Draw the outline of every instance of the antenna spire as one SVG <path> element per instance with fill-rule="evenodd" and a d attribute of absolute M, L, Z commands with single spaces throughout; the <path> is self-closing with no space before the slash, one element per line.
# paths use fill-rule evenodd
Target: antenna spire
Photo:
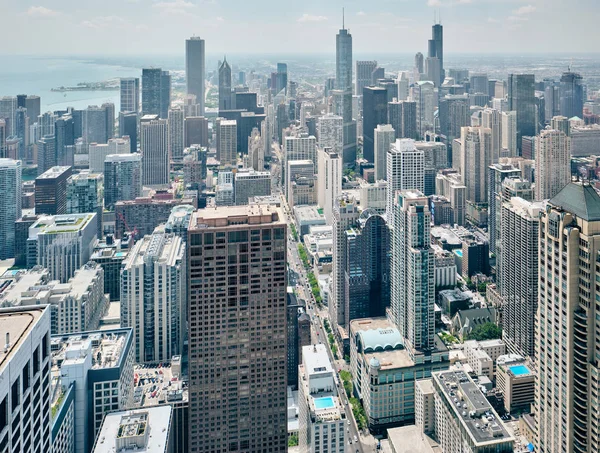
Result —
<path fill-rule="evenodd" d="M 342 8 L 343 12 L 343 25 L 342 29 L 345 29 L 345 9 L 344 7 Z"/>

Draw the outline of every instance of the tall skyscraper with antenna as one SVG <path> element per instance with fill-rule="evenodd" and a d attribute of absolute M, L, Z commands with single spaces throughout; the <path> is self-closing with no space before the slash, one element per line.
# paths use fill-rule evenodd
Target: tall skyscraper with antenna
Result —
<path fill-rule="evenodd" d="M 352 36 L 345 27 L 345 22 L 344 11 L 343 14 L 343 25 L 336 37 L 336 90 L 352 90 Z"/>
<path fill-rule="evenodd" d="M 439 84 L 442 84 L 445 78 L 444 62 L 443 55 L 443 27 L 438 16 L 438 22 L 432 26 L 432 38 L 428 42 L 428 58 L 436 58 L 439 60 L 440 76 Z M 435 80 L 436 84 L 439 82 Z"/>
<path fill-rule="evenodd" d="M 199 115 L 204 116 L 205 100 L 205 41 L 198 37 L 194 36 L 186 40 L 186 85 L 187 95 L 196 95 L 196 101 L 200 107 Z"/>

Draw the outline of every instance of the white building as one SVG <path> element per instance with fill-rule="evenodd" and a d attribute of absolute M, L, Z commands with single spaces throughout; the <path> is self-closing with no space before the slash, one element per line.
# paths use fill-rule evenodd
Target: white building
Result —
<path fill-rule="evenodd" d="M 387 165 L 386 166 L 387 157 L 390 147 L 395 141 L 396 130 L 389 124 L 379 124 L 374 131 L 374 150 L 375 180 L 381 180 L 386 179 Z"/>
<path fill-rule="evenodd" d="M 233 183 L 234 181 L 234 176 L 232 172 L 226 171 L 219 171 L 217 179 L 217 184 L 215 192 L 215 202 L 217 206 L 231 206 L 235 204 L 235 196 Z"/>
<path fill-rule="evenodd" d="M 106 144 L 92 143 L 88 145 L 88 154 L 89 170 L 93 173 L 103 173 L 105 161 L 108 155 L 113 154 L 126 154 L 130 153 L 130 143 L 129 138 L 118 138 L 114 139 L 110 139 Z"/>
<path fill-rule="evenodd" d="M 330 362 L 325 345 L 319 344 L 302 347 L 302 363 L 299 367 L 299 444 L 301 453 L 314 453 L 321 452 L 342 453 L 346 451 L 345 438 L 345 412 L 337 393 L 335 372 Z"/>
<path fill-rule="evenodd" d="M 570 138 L 563 131 L 547 129 L 540 132 L 539 136 L 535 138 L 535 179 L 534 196 L 535 200 L 540 201 L 552 198 L 562 190 L 571 181 L 570 148 Z"/>
<path fill-rule="evenodd" d="M 423 151 L 416 148 L 414 140 L 410 139 L 399 139 L 389 148 L 387 159 L 387 205 L 388 225 L 394 225 L 394 202 L 397 191 L 404 190 L 417 190 L 421 192 L 424 190 L 424 155 Z"/>
<path fill-rule="evenodd" d="M 341 154 L 343 147 L 343 119 L 341 116 L 330 114 L 319 117 L 317 125 L 318 144 L 319 148 L 323 148 L 328 147 L 333 149 L 337 153 Z"/>
<path fill-rule="evenodd" d="M 285 191 L 290 207 L 292 204 L 292 186 L 295 181 L 302 179 L 312 179 L 315 177 L 314 168 L 314 162 L 306 159 L 304 160 L 288 160 L 286 170 L 286 181 Z"/>
<path fill-rule="evenodd" d="M 310 136 L 306 133 L 301 133 L 294 136 L 286 136 L 284 142 L 285 147 L 284 154 L 284 160 L 285 162 L 293 160 L 311 160 L 314 164 L 314 171 L 316 175 L 318 173 L 317 162 L 317 152 L 316 139 L 314 136 Z"/>
<path fill-rule="evenodd" d="M 141 118 L 140 127 L 142 163 L 143 169 L 142 173 L 144 185 L 159 185 L 168 184 L 169 180 L 169 175 L 168 128 L 168 120 L 164 119 L 159 119 L 158 115 L 146 115 Z"/>
<path fill-rule="evenodd" d="M 121 326 L 134 328 L 136 362 L 167 362 L 173 355 L 182 355 L 184 336 L 186 325 L 186 258 L 185 245 L 181 237 L 163 232 L 164 228 L 159 226 L 149 235 L 138 241 L 123 263 L 121 274 Z"/>
<path fill-rule="evenodd" d="M 341 193 L 342 187 L 343 167 L 342 156 L 330 148 L 318 149 L 318 204 L 323 210 L 327 224 L 332 224 L 333 220 L 333 208 L 334 202 Z"/>
<path fill-rule="evenodd" d="M 363 209 L 374 209 L 377 213 L 382 214 L 386 212 L 387 202 L 387 181 L 383 180 L 379 180 L 374 183 L 368 183 L 365 181 L 361 181 L 359 190 L 360 194 L 359 199 Z"/>
<path fill-rule="evenodd" d="M 461 145 L 460 172 L 462 176 L 462 181 L 466 188 L 466 200 L 476 204 L 479 203 L 486 203 L 488 196 L 487 190 L 488 174 L 488 169 L 492 162 L 492 133 L 490 129 L 479 127 L 463 127 L 461 130 Z"/>
<path fill-rule="evenodd" d="M 15 222 L 21 217 L 22 209 L 22 165 L 20 160 L 16 160 L 0 158 L 0 195 L 0 226 L 0 260 L 11 258 L 15 257 Z"/>
<path fill-rule="evenodd" d="M 109 413 L 105 418 L 91 453 L 109 453 L 131 451 L 138 453 L 174 453 L 172 436 L 173 408 L 168 405 Z"/>
<path fill-rule="evenodd" d="M 437 175 L 436 180 L 436 193 L 448 199 L 451 205 L 453 217 L 453 223 L 460 225 L 464 225 L 466 212 L 466 187 L 462 182 L 462 177 L 460 173 L 452 172 L 442 172 Z"/>
<path fill-rule="evenodd" d="M 500 356 L 506 354 L 506 348 L 504 342 L 499 340 L 489 340 L 483 341 L 469 340 L 464 342 L 464 352 L 467 359 L 467 362 L 477 376 L 486 376 L 492 381 L 495 379 L 496 361 Z"/>
<path fill-rule="evenodd" d="M 503 111 L 501 115 L 501 145 L 502 149 L 501 153 L 502 157 L 514 157 L 518 155 L 517 138 L 517 124 L 516 111 Z"/>
<path fill-rule="evenodd" d="M 0 451 L 7 452 L 25 451 L 30 452 L 48 452 L 52 451 L 51 435 L 50 402 L 51 398 L 50 387 L 50 309 L 43 307 L 17 307 L 0 310 L 0 330 L 4 347 L 0 356 L 0 406 L 2 416 L 0 420 Z"/>
<path fill-rule="evenodd" d="M 52 359 L 52 393 L 54 397 L 53 403 L 55 416 L 53 432 L 60 432 L 61 444 L 66 444 L 66 433 L 73 433 L 74 453 L 86 453 L 90 451 L 106 413 L 131 407 L 133 402 L 134 364 L 133 338 L 131 329 L 113 329 L 115 330 L 92 331 L 52 337 L 51 341 Z M 74 413 L 72 417 L 64 417 L 70 412 Z"/>
<path fill-rule="evenodd" d="M 416 102 L 417 130 L 420 136 L 424 136 L 426 131 L 434 131 L 434 114 L 437 106 L 436 95 L 434 89 L 434 83 L 430 81 L 419 81 L 412 87 L 412 100 Z"/>
<path fill-rule="evenodd" d="M 51 279 L 65 283 L 74 276 L 75 272 L 89 260 L 97 239 L 97 222 L 95 212 L 86 214 L 75 214 L 51 216 L 42 216 L 29 228 L 29 241 L 37 240 L 37 263 L 49 270 Z"/>
<path fill-rule="evenodd" d="M 235 165 L 237 161 L 237 122 L 234 120 L 229 120 L 219 119 L 217 123 L 217 160 L 223 165 Z"/>
<path fill-rule="evenodd" d="M 237 205 L 241 205 L 248 204 L 248 199 L 257 196 L 264 196 L 271 195 L 271 184 L 272 184 L 270 171 L 256 171 L 253 169 L 247 169 L 236 172 L 234 181 L 235 203 Z"/>
<path fill-rule="evenodd" d="M 142 196 L 142 155 L 137 153 L 130 154 L 111 154 L 107 156 L 104 165 L 104 208 L 111 210 L 118 201 L 134 200 L 138 197 Z"/>

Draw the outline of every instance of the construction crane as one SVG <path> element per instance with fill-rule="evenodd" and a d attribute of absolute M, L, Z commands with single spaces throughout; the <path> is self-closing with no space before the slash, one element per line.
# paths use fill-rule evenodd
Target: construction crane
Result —
<path fill-rule="evenodd" d="M 123 214 L 119 212 L 117 214 L 125 226 L 126 230 L 127 231 L 131 231 L 133 234 L 133 236 L 134 244 L 137 237 L 138 231 L 137 227 L 134 226 L 133 230 L 130 229 L 125 218 Z"/>

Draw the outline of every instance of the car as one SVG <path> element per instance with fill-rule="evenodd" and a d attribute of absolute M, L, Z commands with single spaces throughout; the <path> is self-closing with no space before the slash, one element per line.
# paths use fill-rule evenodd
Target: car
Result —
<path fill-rule="evenodd" d="M 350 425 L 351 423 L 349 419 L 347 421 L 347 425 Z"/>
<path fill-rule="evenodd" d="M 349 440 L 349 445 L 352 445 L 352 440 Z"/>
<path fill-rule="evenodd" d="M 354 442 L 358 442 L 356 441 L 358 440 L 356 435 L 355 434 L 353 438 Z"/>

